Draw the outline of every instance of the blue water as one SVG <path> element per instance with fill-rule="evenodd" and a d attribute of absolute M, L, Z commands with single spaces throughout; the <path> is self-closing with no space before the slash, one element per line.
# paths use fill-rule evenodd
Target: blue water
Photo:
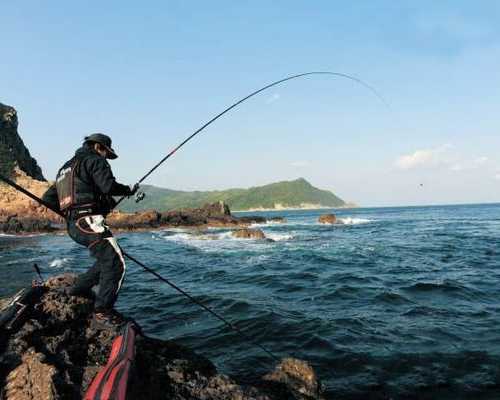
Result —
<path fill-rule="evenodd" d="M 259 226 L 274 242 L 249 241 L 232 239 L 228 230 L 214 229 L 204 232 L 174 230 L 122 234 L 118 238 L 125 249 L 228 318 L 240 328 L 281 357 L 290 355 L 310 361 L 318 371 L 329 396 L 337 398 L 500 398 L 500 209 L 498 205 L 484 205 L 388 208 L 369 208 L 335 211 L 347 224 L 336 226 L 319 225 L 316 220 L 323 211 L 298 211 L 260 214 L 285 216 L 288 223 Z M 118 303 L 119 309 L 136 318 L 150 335 L 175 339 L 192 347 L 215 362 L 223 372 L 250 380 L 270 368 L 267 356 L 240 338 L 208 314 L 171 289 L 129 262 L 127 278 Z M 38 262 L 46 274 L 83 270 L 90 263 L 86 251 L 64 236 L 47 236 L 21 237 L 0 237 L 0 295 L 6 295 L 29 282 L 32 277 L 31 263 Z"/>

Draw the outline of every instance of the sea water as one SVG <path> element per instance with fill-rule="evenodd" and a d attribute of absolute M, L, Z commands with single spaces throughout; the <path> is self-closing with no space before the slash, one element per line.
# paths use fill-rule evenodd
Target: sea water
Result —
<path fill-rule="evenodd" d="M 287 222 L 257 225 L 272 241 L 234 239 L 228 229 L 210 229 L 203 231 L 176 229 L 118 235 L 120 243 L 127 251 L 224 316 L 250 336 L 280 357 L 292 356 L 309 361 L 317 371 L 330 398 L 500 398 L 500 207 L 491 205 L 379 208 L 333 210 L 343 224 L 323 226 L 317 222 L 319 216 L 329 210 L 256 213 L 267 216 L 284 216 Z M 135 318 L 149 335 L 177 340 L 211 359 L 221 371 L 249 382 L 272 368 L 273 361 L 257 348 L 240 337 L 190 301 L 128 261 L 126 278 L 117 306 L 119 310 Z M 32 264 L 37 261 L 46 276 L 66 271 L 83 272 L 91 263 L 86 251 L 62 234 L 26 237 L 0 236 L 0 297 L 28 285 L 33 276 Z"/>

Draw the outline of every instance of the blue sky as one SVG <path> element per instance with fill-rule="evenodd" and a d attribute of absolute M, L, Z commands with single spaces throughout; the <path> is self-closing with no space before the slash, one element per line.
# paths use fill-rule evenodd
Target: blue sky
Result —
<path fill-rule="evenodd" d="M 86 2 L 38 1 L 8 2 L 2 5 L 2 56 L 0 64 L 0 101 L 18 108 L 21 135 L 50 180 L 88 133 L 102 131 L 112 136 L 120 158 L 112 163 L 116 176 L 126 183 L 133 183 L 173 147 L 218 112 L 256 88 L 288 75 L 313 70 L 329 70 L 353 75 L 376 87 L 391 105 L 390 111 L 366 89 L 347 80 L 328 77 L 314 77 L 288 83 L 249 101 L 208 128 L 157 171 L 147 183 L 178 189 L 209 189 L 250 186 L 303 177 L 320 187 L 330 189 L 345 199 L 365 205 L 403 205 L 500 201 L 500 126 L 498 109 L 500 102 L 500 3 L 496 1 L 414 1 L 402 2 L 370 0 L 353 2 L 327 1 L 213 1 Z"/>

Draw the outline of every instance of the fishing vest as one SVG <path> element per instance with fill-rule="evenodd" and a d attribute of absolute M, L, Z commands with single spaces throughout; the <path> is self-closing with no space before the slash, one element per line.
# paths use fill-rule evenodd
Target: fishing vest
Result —
<path fill-rule="evenodd" d="M 61 211 L 66 211 L 75 208 L 87 207 L 92 208 L 97 208 L 98 204 L 98 195 L 93 185 L 82 180 L 79 176 L 78 171 L 83 158 L 81 157 L 74 157 L 66 163 L 63 166 L 58 172 L 56 179 L 56 187 Z"/>

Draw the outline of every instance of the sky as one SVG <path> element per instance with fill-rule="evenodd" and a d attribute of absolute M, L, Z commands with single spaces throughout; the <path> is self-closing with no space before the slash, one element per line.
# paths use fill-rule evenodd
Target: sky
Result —
<path fill-rule="evenodd" d="M 19 133 L 48 178 L 53 180 L 57 170 L 71 156 L 86 135 L 101 131 L 111 136 L 119 158 L 111 163 L 115 174 L 122 183 L 134 183 L 177 144 L 234 101 L 271 82 L 296 73 L 326 70 L 355 76 L 377 89 L 391 107 L 387 106 L 363 86 L 342 77 L 315 76 L 287 82 L 249 100 L 210 126 L 173 156 L 145 182 L 180 190 L 204 190 L 246 187 L 303 177 L 319 188 L 331 190 L 344 199 L 365 206 L 415 205 L 500 202 L 500 2 L 496 1 L 328 1 L 157 1 L 139 2 L 125 0 L 101 2 L 34 1 L 6 2 L 2 6 L 0 73 L 0 102 L 16 107 L 20 122 Z"/>

